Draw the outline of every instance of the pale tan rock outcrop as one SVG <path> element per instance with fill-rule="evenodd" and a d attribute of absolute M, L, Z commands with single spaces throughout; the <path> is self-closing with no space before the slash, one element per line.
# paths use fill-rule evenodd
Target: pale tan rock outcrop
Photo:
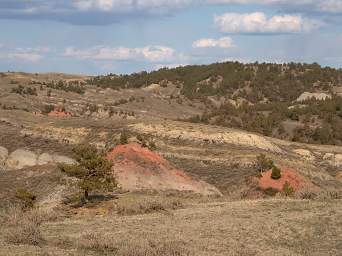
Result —
<path fill-rule="evenodd" d="M 31 151 L 23 149 L 18 149 L 16 150 L 10 154 L 6 162 L 6 164 L 7 168 L 12 169 L 21 169 L 25 167 L 37 166 L 37 154 Z"/>
<path fill-rule="evenodd" d="M 40 165 L 44 165 L 50 163 L 54 161 L 52 156 L 51 155 L 47 153 L 45 153 L 41 154 L 38 158 L 38 163 L 36 164 Z"/>
<path fill-rule="evenodd" d="M 331 165 L 335 167 L 342 167 L 342 154 L 335 154 L 331 153 L 327 153 L 323 156 L 323 160 L 324 160 Z"/>
<path fill-rule="evenodd" d="M 315 93 L 305 92 L 303 93 L 298 97 L 296 101 L 300 102 L 303 101 L 308 100 L 312 98 L 315 98 L 317 100 L 322 100 L 331 99 L 332 96 L 330 94 L 322 93 Z"/>
<path fill-rule="evenodd" d="M 310 150 L 302 149 L 298 149 L 294 150 L 295 153 L 299 155 L 305 160 L 309 161 L 313 161 L 315 160 L 315 156 L 313 154 Z"/>
<path fill-rule="evenodd" d="M 73 164 L 78 163 L 73 159 L 65 156 L 57 155 L 53 155 L 52 158 L 53 156 L 53 161 L 56 163 L 69 164 Z"/>
<path fill-rule="evenodd" d="M 225 129 L 206 126 L 198 126 L 195 130 L 191 126 L 180 126 L 171 122 L 160 124 L 151 124 L 139 123 L 129 126 L 134 130 L 140 133 L 151 134 L 162 137 L 173 139 L 185 140 L 197 142 L 201 143 L 224 144 L 232 144 L 240 146 L 253 148 L 257 148 L 269 151 L 280 153 L 282 152 L 281 148 L 274 144 L 271 140 L 266 137 L 251 133 L 247 132 L 230 129 Z"/>

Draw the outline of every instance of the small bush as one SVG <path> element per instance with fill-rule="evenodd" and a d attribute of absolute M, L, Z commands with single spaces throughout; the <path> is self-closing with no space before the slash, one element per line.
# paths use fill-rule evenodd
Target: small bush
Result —
<path fill-rule="evenodd" d="M 34 194 L 27 190 L 22 188 L 18 188 L 16 191 L 15 197 L 20 200 L 23 203 L 24 207 L 25 208 L 32 208 L 36 199 L 36 196 Z"/>
<path fill-rule="evenodd" d="M 269 196 L 275 196 L 279 191 L 273 188 L 266 188 L 268 189 L 264 190 L 264 193 Z"/>
<path fill-rule="evenodd" d="M 123 145 L 128 144 L 128 135 L 126 131 L 123 131 L 120 135 L 120 144 Z"/>
<path fill-rule="evenodd" d="M 256 157 L 256 164 L 257 168 L 260 173 L 266 171 L 271 170 L 274 165 L 273 161 L 271 159 L 267 158 L 265 154 L 261 154 Z"/>
<path fill-rule="evenodd" d="M 92 233 L 89 232 L 81 236 L 81 238 L 77 246 L 81 249 L 91 250 L 96 251 L 102 253 L 116 251 L 116 248 L 113 242 L 108 239 L 107 237 L 100 234 Z"/>
<path fill-rule="evenodd" d="M 293 196 L 294 194 L 294 188 L 290 186 L 290 184 L 286 181 L 283 187 L 283 194 L 288 197 Z"/>
<path fill-rule="evenodd" d="M 117 213 L 121 215 L 133 215 L 146 214 L 156 212 L 163 212 L 169 210 L 174 210 L 182 207 L 182 203 L 178 200 L 168 200 L 148 199 L 143 199 L 139 201 L 123 202 L 119 202 L 117 205 Z"/>
<path fill-rule="evenodd" d="M 153 151 L 157 149 L 157 147 L 154 141 L 150 141 L 148 146 L 149 150 Z"/>
<path fill-rule="evenodd" d="M 281 178 L 281 172 L 280 168 L 279 168 L 275 166 L 273 166 L 272 169 L 271 178 L 276 180 Z"/>
<path fill-rule="evenodd" d="M 316 191 L 313 190 L 309 187 L 305 187 L 301 189 L 295 193 L 295 197 L 299 199 L 305 199 L 312 200 L 316 198 L 317 196 L 317 195 Z"/>

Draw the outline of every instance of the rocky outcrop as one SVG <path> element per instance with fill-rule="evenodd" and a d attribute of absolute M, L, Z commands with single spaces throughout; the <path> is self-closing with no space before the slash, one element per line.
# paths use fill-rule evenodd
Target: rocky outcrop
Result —
<path fill-rule="evenodd" d="M 36 164 L 40 165 L 43 165 L 53 162 L 53 159 L 51 155 L 47 153 L 45 153 L 41 154 L 38 158 L 38 163 Z"/>
<path fill-rule="evenodd" d="M 247 132 L 203 125 L 198 125 L 195 130 L 190 124 L 189 126 L 171 121 L 166 122 L 168 123 L 153 124 L 138 123 L 130 126 L 131 129 L 139 133 L 148 134 L 153 134 L 160 137 L 201 143 L 216 144 L 231 144 L 244 147 L 261 149 L 274 152 L 281 153 L 282 149 L 273 143 L 271 139 L 255 134 Z"/>
<path fill-rule="evenodd" d="M 77 163 L 74 159 L 64 156 L 57 155 L 53 155 L 53 162 L 57 163 L 68 164 L 73 164 Z"/>
<path fill-rule="evenodd" d="M 18 149 L 16 150 L 10 154 L 6 162 L 6 167 L 10 169 L 21 169 L 25 167 L 28 167 L 37 165 L 37 154 L 34 153 L 34 152 L 22 149 Z"/>
<path fill-rule="evenodd" d="M 314 99 L 318 100 L 322 100 L 331 99 L 332 96 L 330 94 L 322 93 L 315 93 L 305 92 L 303 93 L 298 97 L 296 101 L 299 102 L 300 102 L 314 98 Z"/>
<path fill-rule="evenodd" d="M 331 153 L 327 153 L 323 156 L 323 160 L 324 160 L 329 164 L 335 167 L 342 167 L 342 154 L 335 154 Z"/>
<path fill-rule="evenodd" d="M 55 154 L 43 153 L 39 155 L 32 151 L 24 149 L 18 149 L 14 151 L 8 155 L 8 151 L 5 147 L 0 147 L 0 169 L 17 170 L 27 167 L 30 167 L 39 165 L 43 165 L 51 163 L 55 164 L 58 163 L 70 164 L 74 164 L 77 162 L 73 159 L 68 157 Z"/>
<path fill-rule="evenodd" d="M 213 186 L 205 182 L 196 180 L 187 175 L 184 171 L 175 168 L 165 159 L 161 156 L 147 149 L 142 147 L 138 144 L 133 143 L 128 145 L 121 145 L 116 147 L 109 153 L 107 157 L 113 164 L 113 172 L 121 188 L 131 191 L 142 190 L 147 190 L 166 191 L 170 190 L 185 191 L 189 191 L 204 195 L 221 195 L 221 193 Z"/>
<path fill-rule="evenodd" d="M 310 161 L 314 161 L 315 159 L 315 157 L 311 151 L 304 149 L 297 149 L 293 151 L 300 156 L 305 160 Z"/>

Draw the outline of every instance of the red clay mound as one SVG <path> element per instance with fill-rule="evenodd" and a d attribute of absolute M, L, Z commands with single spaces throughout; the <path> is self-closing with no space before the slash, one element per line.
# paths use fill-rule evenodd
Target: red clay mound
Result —
<path fill-rule="evenodd" d="M 165 159 L 161 156 L 147 149 L 142 147 L 138 144 L 132 144 L 116 146 L 106 157 L 113 162 L 113 166 L 114 174 L 120 186 L 124 189 L 132 191 L 139 190 L 152 190 L 165 191 L 169 190 L 190 191 L 205 195 L 221 195 L 221 193 L 213 186 L 201 181 L 197 181 L 188 176 L 184 171 L 176 169 Z"/>
<path fill-rule="evenodd" d="M 315 188 L 315 187 L 312 182 L 308 180 L 304 177 L 295 171 L 287 168 L 283 168 L 281 171 L 281 178 L 277 180 L 272 179 L 271 176 L 272 171 L 271 170 L 266 172 L 262 174 L 262 176 L 259 181 L 259 187 L 263 190 L 270 188 L 280 191 L 282 191 L 284 186 L 286 182 L 295 190 L 293 191 L 297 191 L 305 187 L 310 187 Z"/>
<path fill-rule="evenodd" d="M 60 110 L 62 109 L 57 108 L 56 109 L 52 111 L 49 114 L 48 112 L 48 116 L 53 117 L 57 117 L 61 118 L 70 117 L 72 116 L 71 113 Z"/>

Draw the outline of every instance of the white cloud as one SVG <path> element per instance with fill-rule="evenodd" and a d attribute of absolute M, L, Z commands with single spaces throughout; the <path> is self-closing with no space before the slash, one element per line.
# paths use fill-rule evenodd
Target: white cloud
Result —
<path fill-rule="evenodd" d="M 2 59 L 13 61 L 19 61 L 30 62 L 34 63 L 38 62 L 44 58 L 44 54 L 50 51 L 50 49 L 46 47 L 28 48 L 20 48 L 10 49 L 3 46 L 4 47 L 0 47 L 1 48 L 0 57 Z"/>
<path fill-rule="evenodd" d="M 227 13 L 220 16 L 215 16 L 214 20 L 215 24 L 221 32 L 226 33 L 294 33 L 309 32 L 322 26 L 323 26 L 323 23 L 317 20 L 312 19 L 304 18 L 300 15 L 278 15 L 268 18 L 264 13 L 260 12 L 256 12 L 252 13 L 248 13 L 244 14 L 236 13 Z"/>
<path fill-rule="evenodd" d="M 161 63 L 175 61 L 173 60 L 184 58 L 184 56 L 175 53 L 174 49 L 164 46 L 148 46 L 140 48 L 134 48 L 120 47 L 114 48 L 98 46 L 90 48 L 86 49 L 76 49 L 72 47 L 67 47 L 64 53 L 64 56 L 69 57 L 76 57 L 82 59 L 88 59 L 108 61 L 120 61 L 129 60 L 146 61 L 154 63 Z"/>
<path fill-rule="evenodd" d="M 340 0 L 323 0 L 325 1 L 321 1 L 318 6 L 320 10 L 327 12 L 334 13 L 342 13 L 342 1 Z"/>
<path fill-rule="evenodd" d="M 17 60 L 25 61 L 30 62 L 37 62 L 41 60 L 43 58 L 42 55 L 35 53 L 28 53 L 22 52 L 20 53 L 10 53 L 7 55 L 8 59 Z"/>
<path fill-rule="evenodd" d="M 183 7 L 195 1 L 192 0 L 75 0 L 73 4 L 74 7 L 82 11 L 95 10 L 120 12 L 124 11 L 145 10 L 156 10 L 159 8 L 171 9 Z"/>
<path fill-rule="evenodd" d="M 233 40 L 229 37 L 222 37 L 224 38 L 217 39 L 217 40 L 209 38 L 206 38 L 195 41 L 192 46 L 195 48 L 212 48 L 216 47 L 221 48 L 230 48 L 234 47 L 234 45 Z"/>

